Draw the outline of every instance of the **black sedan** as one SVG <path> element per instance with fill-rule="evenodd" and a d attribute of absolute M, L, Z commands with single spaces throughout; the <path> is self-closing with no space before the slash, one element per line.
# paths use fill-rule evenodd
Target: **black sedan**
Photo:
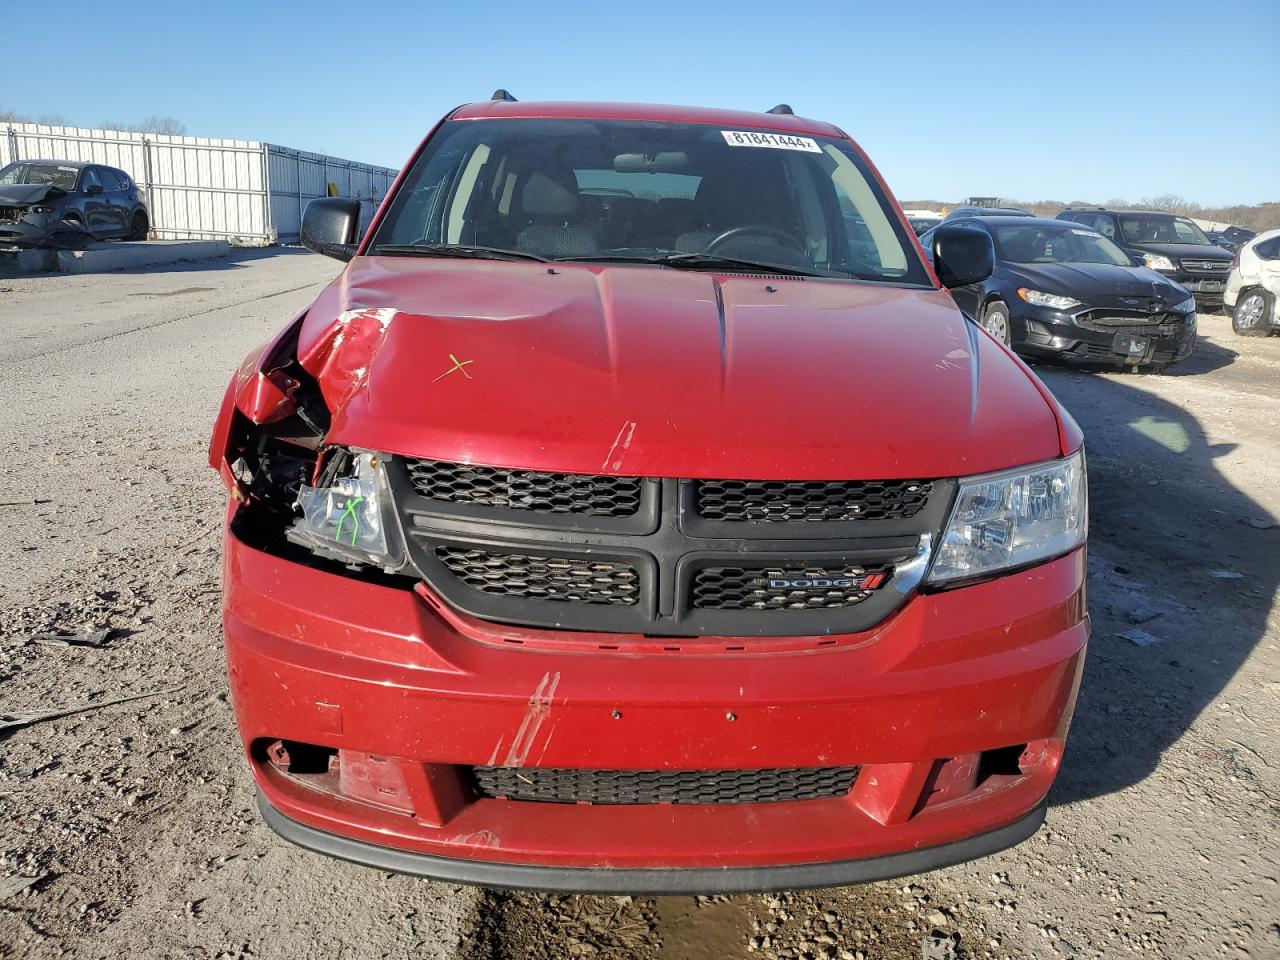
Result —
<path fill-rule="evenodd" d="M 145 241 L 149 230 L 149 214 L 136 185 L 128 175 L 119 169 L 96 164 L 50 160 L 21 160 L 0 168 L 0 246 L 75 245 L 89 239 L 125 238 Z"/>
<path fill-rule="evenodd" d="M 986 217 L 951 222 L 982 229 L 992 237 L 996 255 L 994 273 L 985 282 L 952 290 L 957 303 L 996 338 L 1020 354 L 1158 368 L 1190 355 L 1196 336 L 1196 301 L 1190 291 L 1154 270 L 1134 265 L 1131 257 L 1100 233 L 1060 220 L 1017 217 Z M 931 235 L 920 238 L 926 251 L 931 250 Z"/>

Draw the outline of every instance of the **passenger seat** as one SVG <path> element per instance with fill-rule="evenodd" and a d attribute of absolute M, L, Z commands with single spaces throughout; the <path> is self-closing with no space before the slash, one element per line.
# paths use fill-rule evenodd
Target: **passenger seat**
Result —
<path fill-rule="evenodd" d="M 576 178 L 571 170 L 557 170 L 535 171 L 529 174 L 521 191 L 521 210 L 530 218 L 530 224 L 518 234 L 515 244 L 517 250 L 549 257 L 571 257 L 589 255 L 598 251 L 599 245 L 593 232 L 572 222 L 578 210 L 579 196 Z"/>

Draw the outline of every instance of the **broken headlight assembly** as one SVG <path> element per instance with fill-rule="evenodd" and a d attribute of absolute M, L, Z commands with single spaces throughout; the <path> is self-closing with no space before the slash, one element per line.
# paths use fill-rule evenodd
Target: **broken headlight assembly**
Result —
<path fill-rule="evenodd" d="M 320 556 L 350 565 L 373 565 L 391 574 L 402 568 L 406 560 L 403 540 L 391 501 L 384 456 L 373 452 L 335 448 L 331 452 L 314 486 L 306 483 L 299 484 L 296 505 L 301 514 L 287 531 L 288 539 L 309 549 Z"/>
<path fill-rule="evenodd" d="M 936 585 L 983 577 L 1049 560 L 1083 545 L 1087 535 L 1087 485 L 1084 454 L 1082 449 L 1069 457 L 1032 466 L 962 479 L 951 514 L 926 581 Z"/>

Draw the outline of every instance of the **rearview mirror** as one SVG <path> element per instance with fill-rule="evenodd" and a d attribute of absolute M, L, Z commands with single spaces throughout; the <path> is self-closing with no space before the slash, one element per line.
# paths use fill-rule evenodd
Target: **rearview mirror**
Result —
<path fill-rule="evenodd" d="M 350 260 L 355 254 L 358 244 L 358 228 L 361 208 L 359 201 L 347 198 L 325 198 L 312 199 L 304 210 L 300 238 L 302 245 L 315 252 L 344 261 Z"/>
<path fill-rule="evenodd" d="M 935 229 L 932 244 L 932 256 L 934 268 L 939 280 L 945 288 L 950 289 L 978 283 L 990 277 L 994 269 L 994 251 L 992 239 L 984 230 L 968 226 L 943 224 Z"/>
<path fill-rule="evenodd" d="M 613 165 L 615 172 L 624 173 L 634 173 L 681 172 L 688 169 L 689 163 L 687 154 L 682 151 L 666 151 L 651 154 L 633 153 L 623 153 L 616 156 Z"/>

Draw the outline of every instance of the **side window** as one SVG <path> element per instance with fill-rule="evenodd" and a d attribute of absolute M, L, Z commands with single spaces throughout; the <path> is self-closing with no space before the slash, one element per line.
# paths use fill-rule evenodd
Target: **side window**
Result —
<path fill-rule="evenodd" d="M 1253 249 L 1255 254 L 1262 259 L 1269 260 L 1273 260 L 1280 259 L 1280 237 L 1275 237 L 1263 242 L 1255 245 Z"/>
<path fill-rule="evenodd" d="M 112 168 L 101 168 L 100 172 L 106 189 L 119 192 L 129 190 L 127 178 L 119 171 Z"/>
<path fill-rule="evenodd" d="M 826 145 L 822 148 L 832 163 L 830 175 L 836 199 L 845 221 L 851 266 L 871 267 L 873 272 L 889 276 L 902 276 L 908 272 L 907 255 L 869 184 L 851 160 L 833 146 Z"/>
<path fill-rule="evenodd" d="M 1177 240 L 1177 242 L 1192 243 L 1197 243 L 1199 239 L 1194 228 L 1190 224 L 1180 220 L 1174 220 L 1173 224 Z"/>
<path fill-rule="evenodd" d="M 81 192 L 87 191 L 92 186 L 97 186 L 102 187 L 103 185 L 94 168 L 86 168 L 82 173 L 79 186 Z"/>
<path fill-rule="evenodd" d="M 483 143 L 477 145 L 464 167 L 455 189 L 446 216 L 446 243 L 463 243 L 464 230 L 467 225 L 467 215 L 482 169 L 489 159 L 491 148 Z"/>
<path fill-rule="evenodd" d="M 1095 217 L 1094 228 L 1110 239 L 1114 240 L 1116 236 L 1116 228 L 1115 217 L 1108 215 L 1099 215 Z"/>

